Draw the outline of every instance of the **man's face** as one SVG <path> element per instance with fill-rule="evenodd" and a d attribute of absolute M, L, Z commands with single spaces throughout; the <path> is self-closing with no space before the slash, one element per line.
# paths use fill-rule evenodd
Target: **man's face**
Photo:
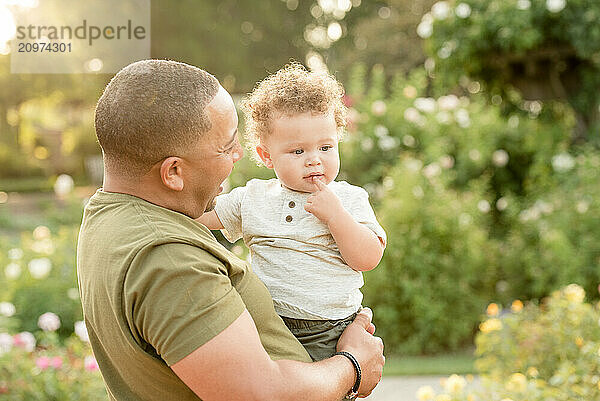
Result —
<path fill-rule="evenodd" d="M 333 113 L 323 114 L 313 114 L 309 112 L 291 116 L 282 116 L 272 121 L 270 135 L 266 137 L 262 144 L 269 154 L 268 167 L 274 168 L 276 174 L 283 185 L 293 190 L 304 192 L 314 192 L 317 188 L 313 180 L 318 179 L 328 184 L 335 179 L 339 171 L 340 163 L 338 149 L 338 132 Z"/>
<path fill-rule="evenodd" d="M 207 107 L 206 111 L 212 124 L 212 128 L 203 137 L 194 148 L 190 150 L 186 156 L 182 157 L 186 164 L 183 171 L 184 177 L 184 187 L 182 194 L 185 200 L 185 214 L 193 218 L 197 218 L 214 207 L 214 199 L 223 189 L 221 185 L 232 171 L 234 163 L 241 159 L 243 152 L 237 137 L 237 129 L 238 119 L 232 98 L 221 86 L 219 91 Z"/>

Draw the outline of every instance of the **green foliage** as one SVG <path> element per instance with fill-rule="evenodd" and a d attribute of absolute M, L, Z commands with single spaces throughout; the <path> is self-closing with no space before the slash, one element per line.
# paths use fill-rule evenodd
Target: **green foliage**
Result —
<path fill-rule="evenodd" d="M 547 0 L 457 0 L 453 1 L 438 1 L 422 19 L 419 30 L 422 37 L 428 38 L 427 51 L 435 61 L 437 74 L 449 84 L 458 82 L 464 75 L 482 81 L 491 87 L 490 95 L 496 93 L 505 94 L 516 87 L 524 98 L 541 100 L 558 99 L 569 102 L 580 116 L 579 132 L 585 130 L 597 139 L 593 124 L 598 120 L 600 56 L 600 31 L 597 22 L 600 17 L 600 3 L 594 0 L 545 1 Z M 522 107 L 522 102 L 515 102 L 516 107 Z"/>
<path fill-rule="evenodd" d="M 426 72 L 415 70 L 409 78 L 397 77 L 388 95 L 384 90 L 383 73 L 380 69 L 373 70 L 368 89 L 364 69 L 357 68 L 353 75 L 356 81 L 350 84 L 353 120 L 342 148 L 342 178 L 365 187 L 370 192 L 381 222 L 389 237 L 382 265 L 366 275 L 365 302 L 376 309 L 388 350 L 415 353 L 457 349 L 470 341 L 483 306 L 490 301 L 506 302 L 513 298 L 530 299 L 539 298 L 570 282 L 578 282 L 590 291 L 600 282 L 598 271 L 599 254 L 593 240 L 600 235 L 597 230 L 600 213 L 596 200 L 599 194 L 598 157 L 595 149 L 570 147 L 570 130 L 574 123 L 573 114 L 559 102 L 545 104 L 548 114 L 516 111 L 507 115 L 500 105 L 489 105 L 485 95 L 427 97 L 416 88 L 426 88 Z M 433 82 L 429 88 L 434 94 L 442 91 Z M 548 115 L 561 116 L 560 120 L 552 121 Z"/>
<path fill-rule="evenodd" d="M 483 198 L 480 183 L 474 183 L 471 190 L 458 192 L 448 187 L 446 172 L 439 176 L 426 178 L 421 171 L 422 161 L 405 156 L 384 180 L 385 194 L 379 210 L 380 222 L 389 234 L 388 243 L 382 264 L 375 270 L 366 274 L 365 299 L 367 304 L 374 308 L 380 333 L 386 342 L 386 347 L 394 352 L 417 353 L 431 353 L 446 349 L 458 349 L 469 345 L 473 333 L 473 329 L 489 294 L 489 273 L 486 269 L 494 252 L 486 230 L 488 215 L 478 210 L 478 204 Z"/>
<path fill-rule="evenodd" d="M 498 316 L 495 310 L 481 325 L 476 340 L 478 360 L 475 365 L 482 377 L 482 387 L 476 391 L 466 387 L 466 381 L 458 376 L 448 378 L 444 387 L 445 393 L 436 396 L 431 388 L 421 388 L 417 394 L 419 401 L 442 399 L 448 401 L 499 401 L 503 400 L 520 401 L 568 401 L 577 400 L 600 401 L 600 378 L 598 374 L 600 367 L 600 306 L 584 303 L 585 291 L 577 285 L 571 284 L 548 297 L 541 304 L 529 303 L 523 308 L 519 300 L 512 304 L 512 312 Z"/>
<path fill-rule="evenodd" d="M 32 232 L 23 232 L 20 243 L 15 244 L 0 238 L 0 265 L 2 269 L 0 292 L 0 301 L 13 303 L 17 311 L 14 317 L 20 323 L 18 329 L 22 331 L 33 331 L 37 329 L 39 316 L 46 312 L 53 312 L 61 317 L 62 323 L 58 333 L 64 339 L 72 333 L 75 321 L 81 320 L 82 313 L 77 288 L 76 265 L 76 250 L 77 228 L 62 227 L 53 233 L 45 226 L 39 226 Z"/>

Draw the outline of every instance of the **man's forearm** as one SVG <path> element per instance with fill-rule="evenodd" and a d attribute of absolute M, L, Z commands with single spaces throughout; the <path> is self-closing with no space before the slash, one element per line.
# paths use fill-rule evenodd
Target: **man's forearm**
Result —
<path fill-rule="evenodd" d="M 273 389 L 272 398 L 267 399 L 280 400 L 290 400 L 338 401 L 346 395 L 352 387 L 356 379 L 356 374 L 353 366 L 346 357 L 338 355 L 325 360 L 313 363 L 307 363 L 285 360 L 275 361 L 278 371 L 275 376 L 281 378 Z"/>
<path fill-rule="evenodd" d="M 357 222 L 354 219 L 347 211 L 343 210 L 339 215 L 331 219 L 328 224 L 330 231 L 336 242 L 342 256 L 348 265 L 353 269 L 359 271 L 366 271 L 371 270 L 377 266 L 383 254 L 383 245 L 377 235 L 364 225 Z"/>

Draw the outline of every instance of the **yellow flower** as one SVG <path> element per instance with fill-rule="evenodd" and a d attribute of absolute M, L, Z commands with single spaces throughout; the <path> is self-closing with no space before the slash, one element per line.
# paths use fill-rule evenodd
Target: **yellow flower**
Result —
<path fill-rule="evenodd" d="M 597 385 L 597 386 L 600 391 L 600 380 Z"/>
<path fill-rule="evenodd" d="M 475 401 L 476 399 L 474 395 L 473 394 L 469 394 L 467 397 L 467 401 Z"/>
<path fill-rule="evenodd" d="M 511 310 L 513 313 L 517 313 L 521 311 L 523 309 L 523 305 L 522 301 L 518 300 L 514 300 L 511 306 Z"/>
<path fill-rule="evenodd" d="M 452 398 L 447 394 L 441 394 L 435 397 L 435 401 L 452 401 Z"/>
<path fill-rule="evenodd" d="M 489 333 L 489 332 L 502 329 L 502 323 L 499 319 L 495 318 L 492 318 L 480 324 L 479 327 L 480 331 L 484 333 Z"/>
<path fill-rule="evenodd" d="M 527 374 L 532 377 L 534 378 L 538 376 L 539 374 L 538 369 L 532 366 L 527 369 Z"/>
<path fill-rule="evenodd" d="M 444 386 L 445 391 L 452 394 L 453 393 L 457 393 L 461 391 L 466 385 L 466 380 L 461 376 L 459 376 L 455 374 L 453 374 L 446 380 L 443 386 Z"/>
<path fill-rule="evenodd" d="M 471 374 L 467 374 L 465 377 L 467 381 L 467 382 L 471 383 L 469 382 L 473 382 L 474 378 L 475 377 Z"/>
<path fill-rule="evenodd" d="M 431 400 L 434 398 L 435 394 L 434 389 L 430 386 L 421 386 L 417 391 L 416 395 L 418 400 L 420 401 L 424 401 Z"/>
<path fill-rule="evenodd" d="M 488 316 L 493 317 L 497 316 L 499 313 L 499 308 L 497 304 L 495 303 L 490 303 L 487 308 L 486 312 Z"/>
<path fill-rule="evenodd" d="M 565 298 L 569 301 L 577 304 L 582 303 L 585 297 L 585 290 L 580 286 L 576 284 L 569 284 L 563 291 Z"/>
<path fill-rule="evenodd" d="M 527 384 L 527 380 L 526 376 L 520 373 L 513 373 L 506 384 L 506 390 L 513 392 L 522 392 L 526 390 Z"/>
<path fill-rule="evenodd" d="M 510 398 L 505 398 L 500 401 L 514 401 Z"/>
<path fill-rule="evenodd" d="M 577 337 L 575 340 L 575 344 L 579 347 L 581 348 L 583 345 L 584 341 L 582 337 Z"/>

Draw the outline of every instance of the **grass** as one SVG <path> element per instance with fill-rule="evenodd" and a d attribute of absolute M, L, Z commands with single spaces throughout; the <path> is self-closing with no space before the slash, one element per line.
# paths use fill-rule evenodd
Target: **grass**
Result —
<path fill-rule="evenodd" d="M 456 354 L 446 354 L 434 356 L 406 356 L 398 355 L 386 356 L 386 363 L 384 369 L 384 375 L 389 376 L 428 375 L 476 374 L 474 366 L 475 358 L 471 352 L 464 352 Z"/>

